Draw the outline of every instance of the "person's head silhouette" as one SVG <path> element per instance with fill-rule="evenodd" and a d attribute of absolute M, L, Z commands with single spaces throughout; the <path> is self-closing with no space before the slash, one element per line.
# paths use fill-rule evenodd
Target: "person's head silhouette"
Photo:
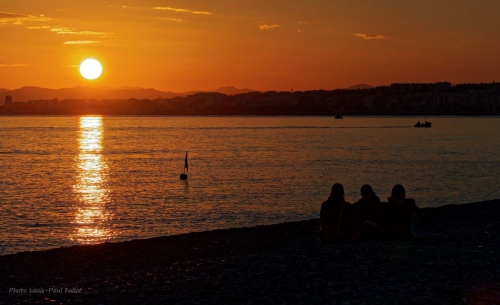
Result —
<path fill-rule="evenodd" d="M 376 194 L 373 190 L 371 186 L 367 184 L 366 184 L 361 187 L 361 196 L 364 198 L 369 197 L 377 195 Z"/>
<path fill-rule="evenodd" d="M 339 183 L 335 183 L 332 187 L 331 190 L 329 199 L 337 199 L 344 198 L 344 190 L 343 186 Z"/>
<path fill-rule="evenodd" d="M 391 196 L 398 199 L 404 199 L 406 198 L 406 194 L 405 190 L 403 186 L 399 184 L 397 184 L 393 187 L 392 191 Z"/>

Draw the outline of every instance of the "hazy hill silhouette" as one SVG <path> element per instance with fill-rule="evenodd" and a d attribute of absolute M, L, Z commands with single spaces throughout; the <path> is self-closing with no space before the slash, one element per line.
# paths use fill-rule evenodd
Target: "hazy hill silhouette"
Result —
<path fill-rule="evenodd" d="M 4 101 L 6 95 L 10 95 L 13 97 L 13 101 L 24 101 L 42 99 L 52 99 L 56 98 L 60 100 L 67 99 L 126 99 L 133 98 L 142 99 L 171 98 L 183 95 L 170 92 L 159 91 L 152 88 L 145 89 L 143 88 L 133 88 L 127 87 L 114 89 L 82 87 L 80 86 L 72 88 L 52 89 L 28 86 L 17 89 L 0 92 L 0 98 Z"/>
<path fill-rule="evenodd" d="M 373 86 L 366 84 L 356 84 L 358 85 L 354 85 L 347 88 L 346 89 L 350 90 L 365 89 L 369 89 L 374 88 Z"/>
<path fill-rule="evenodd" d="M 258 92 L 255 90 L 246 88 L 244 89 L 239 89 L 232 86 L 224 86 L 226 87 L 221 87 L 214 91 L 215 92 L 221 93 L 227 95 L 234 95 L 243 93 L 254 92 Z"/>
<path fill-rule="evenodd" d="M 161 98 L 166 99 L 198 93 L 203 91 L 195 91 L 179 93 L 161 91 L 151 88 L 145 88 L 131 87 L 127 86 L 118 88 L 99 88 L 83 87 L 79 86 L 71 88 L 52 89 L 30 86 L 26 86 L 21 88 L 12 90 L 4 89 L 0 89 L 0 106 L 5 102 L 5 96 L 9 95 L 13 97 L 13 101 L 18 102 L 41 99 L 50 100 L 56 98 L 60 100 L 69 99 L 127 99 L 131 98 L 144 99 L 154 99 Z M 232 95 L 249 92 L 253 92 L 256 90 L 248 89 L 238 89 L 231 86 L 223 87 L 211 92 L 218 92 L 228 95 Z"/>

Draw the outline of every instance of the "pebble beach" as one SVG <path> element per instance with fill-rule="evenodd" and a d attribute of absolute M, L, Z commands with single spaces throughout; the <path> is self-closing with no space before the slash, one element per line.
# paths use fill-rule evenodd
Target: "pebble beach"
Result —
<path fill-rule="evenodd" d="M 417 226 L 417 236 L 411 241 L 367 240 L 350 243 L 321 245 L 318 237 L 319 219 L 264 226 L 210 231 L 115 243 L 67 247 L 44 251 L 24 252 L 0 256 L 0 304 L 254 304 L 500 304 L 500 199 L 483 202 L 421 209 Z"/>

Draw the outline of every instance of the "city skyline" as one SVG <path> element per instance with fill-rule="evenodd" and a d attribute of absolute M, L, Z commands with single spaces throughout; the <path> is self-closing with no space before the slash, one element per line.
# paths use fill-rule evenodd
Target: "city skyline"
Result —
<path fill-rule="evenodd" d="M 188 115 L 333 115 L 343 114 L 352 115 L 498 115 L 500 110 L 500 83 L 464 84 L 451 85 L 448 81 L 430 84 L 397 84 L 357 90 L 347 89 L 304 91 L 296 91 L 240 92 L 236 94 L 224 94 L 224 92 L 193 92 L 189 94 L 178 94 L 140 89 L 114 92 L 98 91 L 66 90 L 61 91 L 49 90 L 32 92 L 19 90 L 15 93 L 28 98 L 28 102 L 15 102 L 12 95 L 5 95 L 5 104 L 0 107 L 0 114 L 17 115 Z"/>
<path fill-rule="evenodd" d="M 89 1 L 79 3 L 51 0 L 42 2 L 23 0 L 19 1 L 0 1 L 0 34 L 6 46 L 0 52 L 0 87 L 12 89 L 28 86 L 59 88 L 79 86 L 104 87 L 134 86 L 175 92 L 206 91 L 225 86 L 254 89 L 259 91 L 276 90 L 281 91 L 347 88 L 352 85 L 364 83 L 376 86 L 398 83 L 424 83 L 444 81 L 455 83 L 490 82 L 498 81 L 499 62 L 495 60 L 500 44 L 496 39 L 495 16 L 500 10 L 500 3 L 489 0 L 478 3 L 470 1 L 422 1 L 418 3 L 395 1 L 374 2 L 366 0 L 347 3 L 340 1 L 313 1 L 306 4 L 299 1 L 255 1 L 251 3 L 233 3 L 229 1 L 134 1 Z M 103 73 L 97 80 L 86 80 L 78 73 L 78 67 L 85 58 L 96 58 L 103 64 Z"/>

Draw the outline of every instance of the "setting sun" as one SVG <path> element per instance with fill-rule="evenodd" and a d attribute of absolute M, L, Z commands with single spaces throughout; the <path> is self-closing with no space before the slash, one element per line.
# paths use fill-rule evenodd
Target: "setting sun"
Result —
<path fill-rule="evenodd" d="M 102 71 L 102 65 L 97 60 L 93 59 L 86 59 L 81 63 L 80 68 L 80 72 L 83 77 L 90 80 L 98 78 L 101 75 Z"/>

